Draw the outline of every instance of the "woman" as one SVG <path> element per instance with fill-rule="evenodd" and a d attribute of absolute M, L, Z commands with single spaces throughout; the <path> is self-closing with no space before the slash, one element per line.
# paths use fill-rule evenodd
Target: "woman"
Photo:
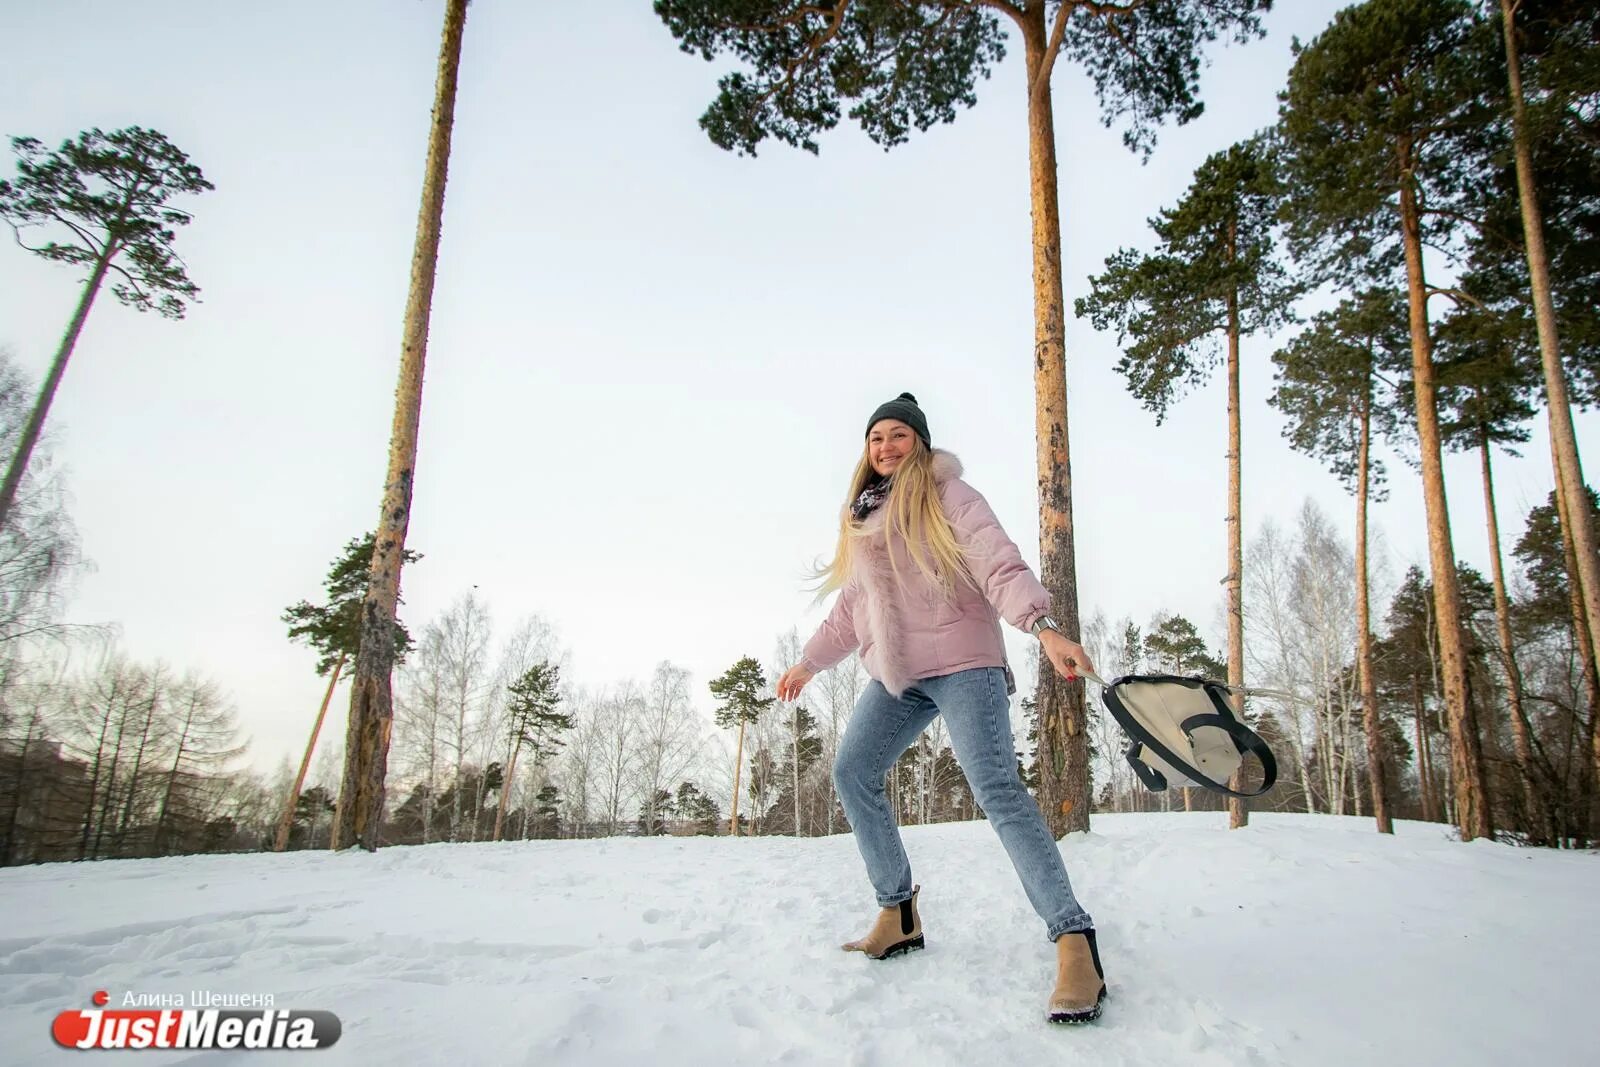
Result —
<path fill-rule="evenodd" d="M 923 947 L 917 892 L 885 789 L 886 773 L 938 714 L 943 714 L 959 764 L 1057 948 L 1058 970 L 1046 1017 L 1052 1022 L 1081 1023 L 1098 1017 L 1105 990 L 1092 921 L 1074 897 L 1061 856 L 1036 804 L 1019 779 L 1009 722 L 1010 680 L 998 618 L 1039 637 L 1045 656 L 1068 681 L 1093 665 L 1080 644 L 1064 635 L 1049 614 L 1049 598 L 981 495 L 961 480 L 960 462 L 948 452 L 932 450 L 925 416 L 909 392 L 878 407 L 867 423 L 865 451 L 852 477 L 834 561 L 822 573 L 822 592 L 840 590 L 832 611 L 776 686 L 780 700 L 793 701 L 816 673 L 832 667 L 857 648 L 872 680 L 854 709 L 834 764 L 834 781 L 882 910 L 869 934 L 842 947 L 880 960 Z"/>

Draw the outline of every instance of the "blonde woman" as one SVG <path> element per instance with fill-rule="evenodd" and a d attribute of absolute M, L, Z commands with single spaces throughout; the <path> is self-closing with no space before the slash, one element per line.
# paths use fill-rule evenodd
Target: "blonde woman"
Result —
<path fill-rule="evenodd" d="M 910 867 L 885 790 L 886 774 L 938 714 L 944 716 L 956 757 L 1057 949 L 1057 975 L 1046 1013 L 1050 1022 L 1079 1023 L 1098 1018 L 1105 989 L 1092 920 L 1075 899 L 1061 856 L 1036 804 L 1019 779 L 1008 714 L 1011 685 L 998 619 L 1036 636 L 1048 661 L 1068 680 L 1094 667 L 1080 644 L 1064 635 L 1049 614 L 1050 599 L 980 494 L 961 479 L 961 463 L 949 452 L 932 449 L 925 415 L 909 392 L 878 407 L 868 421 L 864 453 L 852 477 L 834 559 L 823 573 L 823 591 L 840 591 L 832 611 L 804 647 L 802 660 L 778 680 L 779 699 L 793 701 L 809 681 L 857 648 L 872 680 L 856 705 L 835 760 L 834 781 L 882 910 L 868 935 L 843 947 L 882 960 L 925 945 Z"/>

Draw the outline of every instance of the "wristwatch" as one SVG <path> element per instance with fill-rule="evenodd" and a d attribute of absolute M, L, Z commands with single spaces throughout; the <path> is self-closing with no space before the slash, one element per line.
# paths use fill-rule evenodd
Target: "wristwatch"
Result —
<path fill-rule="evenodd" d="M 1035 636 L 1039 636 L 1043 630 L 1048 629 L 1061 633 L 1061 628 L 1058 622 L 1047 614 L 1038 617 L 1032 624 L 1029 631 Z"/>

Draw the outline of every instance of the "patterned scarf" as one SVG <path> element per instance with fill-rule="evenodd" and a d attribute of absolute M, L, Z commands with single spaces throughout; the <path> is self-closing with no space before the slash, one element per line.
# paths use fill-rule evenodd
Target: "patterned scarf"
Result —
<path fill-rule="evenodd" d="M 851 506 L 851 512 L 855 521 L 861 522 L 883 503 L 890 491 L 893 478 L 884 478 L 865 487 Z"/>

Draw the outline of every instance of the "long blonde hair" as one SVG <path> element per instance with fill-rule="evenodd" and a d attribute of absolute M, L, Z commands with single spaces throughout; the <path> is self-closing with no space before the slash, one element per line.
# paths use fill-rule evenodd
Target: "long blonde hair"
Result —
<path fill-rule="evenodd" d="M 913 435 L 912 449 L 893 474 L 890 490 L 881 507 L 884 512 L 882 535 L 897 582 L 900 578 L 896 556 L 892 549 L 893 538 L 899 535 L 918 570 L 950 596 L 959 581 L 976 587 L 966 560 L 966 553 L 943 510 L 933 469 L 933 454 L 918 436 Z M 868 452 L 865 447 L 852 475 L 841 518 L 834 560 L 814 573 L 819 580 L 817 600 L 848 583 L 855 561 L 858 541 L 870 535 L 862 522 L 855 519 L 851 507 L 866 487 L 878 478 L 871 464 Z"/>

